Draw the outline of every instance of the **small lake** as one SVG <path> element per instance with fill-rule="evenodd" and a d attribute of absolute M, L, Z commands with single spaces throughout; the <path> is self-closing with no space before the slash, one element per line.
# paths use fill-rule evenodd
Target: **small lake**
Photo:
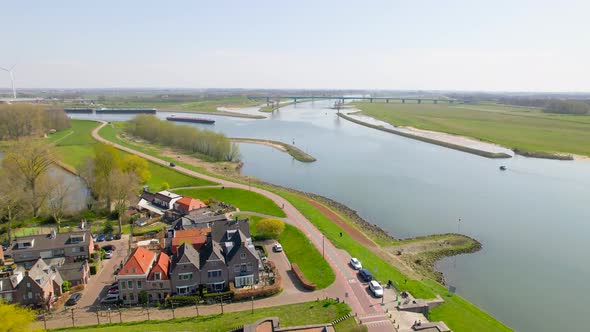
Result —
<path fill-rule="evenodd" d="M 458 293 L 515 329 L 521 331 L 587 331 L 590 321 L 585 301 L 590 292 L 587 282 L 590 278 L 590 267 L 587 256 L 590 251 L 590 162 L 531 159 L 518 156 L 507 160 L 493 160 L 370 129 L 337 117 L 330 108 L 331 100 L 288 106 L 270 115 L 268 119 L 257 120 L 205 115 L 194 115 L 217 120 L 214 126 L 190 124 L 222 132 L 229 136 L 278 140 L 295 145 L 319 160 L 313 163 L 300 163 L 284 153 L 268 147 L 250 144 L 239 144 L 245 165 L 242 172 L 265 181 L 327 196 L 353 208 L 365 219 L 380 226 L 397 237 L 410 237 L 435 233 L 461 232 L 477 239 L 483 244 L 483 250 L 475 254 L 463 255 L 442 260 L 438 265 Z M 126 115 L 100 115 L 96 118 L 121 122 L 134 116 Z M 161 118 L 182 112 L 160 112 L 156 115 Z M 73 115 L 72 118 L 95 118 L 88 115 Z M 507 165 L 508 171 L 499 171 L 499 165 Z"/>

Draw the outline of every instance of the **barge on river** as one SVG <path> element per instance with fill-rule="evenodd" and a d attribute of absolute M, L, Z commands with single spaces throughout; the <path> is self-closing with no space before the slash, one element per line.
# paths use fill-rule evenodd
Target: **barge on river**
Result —
<path fill-rule="evenodd" d="M 170 116 L 166 117 L 166 120 L 170 121 L 183 122 L 197 123 L 208 124 L 214 124 L 216 120 L 202 118 L 182 117 L 177 117 L 173 115 L 174 116 Z"/>

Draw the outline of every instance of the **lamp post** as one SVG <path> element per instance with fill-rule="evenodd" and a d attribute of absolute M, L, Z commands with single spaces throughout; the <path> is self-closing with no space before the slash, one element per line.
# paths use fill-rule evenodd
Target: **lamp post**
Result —
<path fill-rule="evenodd" d="M 254 296 L 251 296 L 251 305 L 252 303 L 251 312 L 253 315 L 254 311 Z"/>

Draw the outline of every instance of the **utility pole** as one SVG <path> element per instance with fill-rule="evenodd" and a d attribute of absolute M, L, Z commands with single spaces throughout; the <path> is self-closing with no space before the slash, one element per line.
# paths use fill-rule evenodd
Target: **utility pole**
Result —
<path fill-rule="evenodd" d="M 460 234 L 460 228 L 461 218 L 459 218 L 458 221 L 458 232 L 456 233 Z"/>
<path fill-rule="evenodd" d="M 223 303 L 223 297 L 220 297 L 221 303 L 221 314 L 223 315 L 224 314 Z"/>
<path fill-rule="evenodd" d="M 96 311 L 97 325 L 100 325 L 99 312 L 98 308 Z"/>
<path fill-rule="evenodd" d="M 75 326 L 74 311 L 74 307 L 73 309 L 72 307 L 71 312 L 72 325 L 73 327 Z"/>
<path fill-rule="evenodd" d="M 199 316 L 198 301 L 199 300 L 195 300 L 195 305 L 197 316 L 198 318 Z"/>
<path fill-rule="evenodd" d="M 254 311 L 254 296 L 251 296 L 252 309 L 251 312 L 253 315 Z"/>
<path fill-rule="evenodd" d="M 149 322 L 150 318 L 149 307 L 146 303 L 146 308 L 148 320 Z"/>

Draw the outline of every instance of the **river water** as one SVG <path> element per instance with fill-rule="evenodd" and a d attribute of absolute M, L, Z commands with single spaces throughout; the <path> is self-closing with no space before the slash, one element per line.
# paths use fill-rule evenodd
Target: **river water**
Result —
<path fill-rule="evenodd" d="M 483 245 L 483 250 L 477 253 L 444 259 L 437 266 L 461 295 L 515 329 L 521 331 L 587 331 L 590 321 L 585 301 L 590 292 L 587 282 L 590 277 L 590 267 L 588 263 L 590 224 L 590 161 L 560 161 L 533 159 L 516 156 L 507 160 L 493 160 L 429 144 L 364 127 L 336 117 L 334 110 L 328 109 L 332 101 L 319 101 L 288 106 L 270 115 L 268 119 L 258 120 L 211 116 L 217 123 L 213 126 L 191 124 L 198 127 L 221 131 L 229 136 L 278 140 L 293 144 L 318 159 L 313 163 L 300 163 L 284 153 L 265 146 L 240 144 L 244 164 L 243 173 L 273 183 L 330 197 L 354 209 L 365 219 L 380 226 L 397 237 L 410 237 L 435 233 L 460 232 L 478 239 Z M 125 115 L 98 115 L 102 119 L 115 121 L 132 118 Z M 92 118 L 96 115 L 75 115 L 74 118 Z M 158 117 L 169 116 L 171 112 L 158 112 Z M 509 169 L 503 172 L 498 169 L 501 164 Z M 257 113 L 253 107 L 243 112 Z"/>

